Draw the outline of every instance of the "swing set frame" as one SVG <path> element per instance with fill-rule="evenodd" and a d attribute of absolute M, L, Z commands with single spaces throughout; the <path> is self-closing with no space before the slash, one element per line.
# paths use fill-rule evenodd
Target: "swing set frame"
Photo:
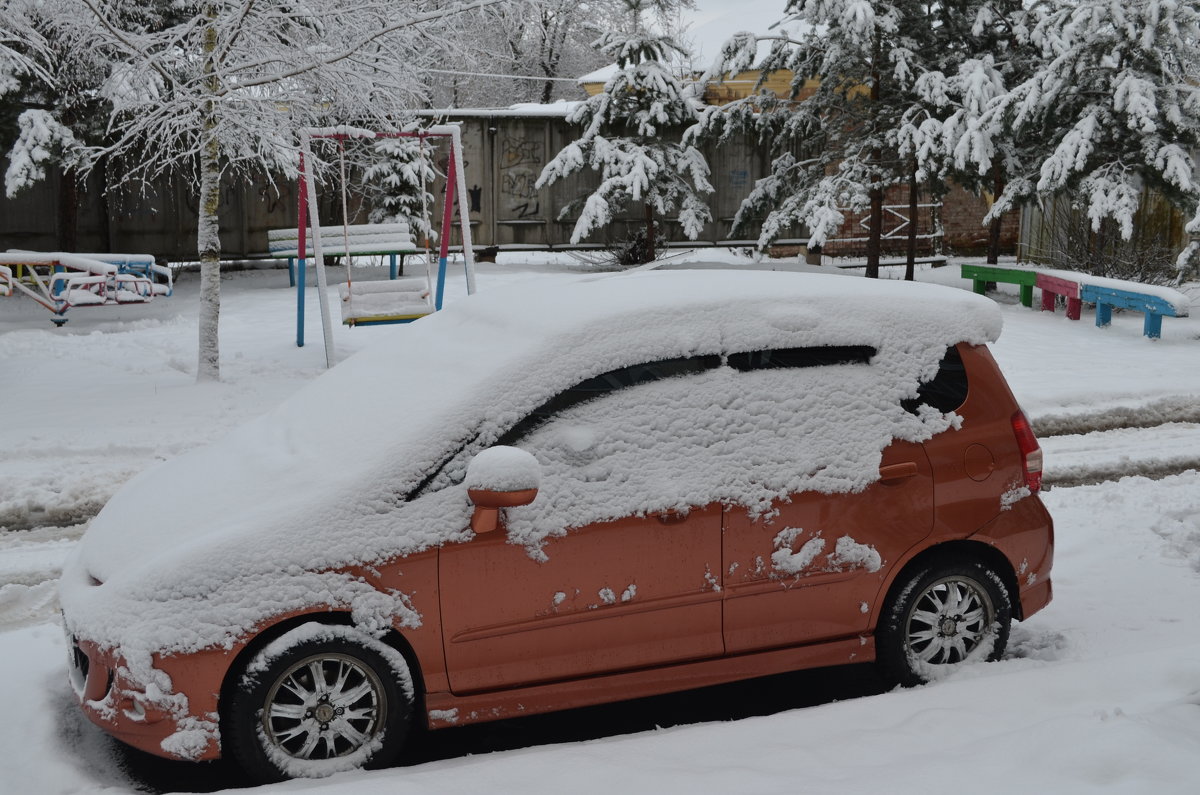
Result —
<path fill-rule="evenodd" d="M 449 156 L 443 197 L 442 222 L 439 238 L 438 272 L 434 294 L 434 312 L 442 308 L 449 253 L 449 239 L 453 225 L 454 203 L 457 198 L 464 268 L 468 295 L 474 295 L 476 288 L 469 211 L 462 155 L 461 130 L 457 125 L 434 125 L 421 130 L 381 132 L 344 126 L 328 128 L 304 128 L 299 133 L 298 217 L 297 228 L 298 246 L 297 347 L 304 346 L 304 320 L 307 237 L 311 229 L 313 256 L 316 262 L 318 292 L 327 367 L 332 367 L 336 361 L 329 307 L 328 289 L 320 231 L 315 180 L 311 167 L 315 160 L 310 143 L 315 139 L 330 139 L 338 141 L 340 147 L 349 139 L 407 138 L 449 138 Z M 344 198 L 348 187 L 343 176 L 341 188 Z"/>

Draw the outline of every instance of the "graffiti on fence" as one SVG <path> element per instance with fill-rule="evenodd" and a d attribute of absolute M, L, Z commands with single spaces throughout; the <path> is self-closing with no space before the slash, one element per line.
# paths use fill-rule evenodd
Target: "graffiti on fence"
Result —
<path fill-rule="evenodd" d="M 540 205 L 536 183 L 544 157 L 545 142 L 540 137 L 536 139 L 505 137 L 501 144 L 499 193 L 503 215 L 521 220 L 539 217 Z"/>

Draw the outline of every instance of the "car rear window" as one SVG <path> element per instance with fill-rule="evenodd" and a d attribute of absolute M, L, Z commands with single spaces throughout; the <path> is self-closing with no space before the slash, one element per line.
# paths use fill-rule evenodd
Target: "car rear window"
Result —
<path fill-rule="evenodd" d="M 920 405 L 924 404 L 944 413 L 956 410 L 965 402 L 968 391 L 968 379 L 962 359 L 956 346 L 950 346 L 940 362 L 938 371 L 933 380 L 919 384 L 917 397 L 902 400 L 903 407 L 911 413 L 916 414 Z"/>

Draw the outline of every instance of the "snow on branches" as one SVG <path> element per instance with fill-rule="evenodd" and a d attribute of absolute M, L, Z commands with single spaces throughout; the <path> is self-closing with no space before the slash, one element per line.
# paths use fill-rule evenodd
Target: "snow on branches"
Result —
<path fill-rule="evenodd" d="M 59 161 L 76 169 L 87 167 L 89 159 L 88 151 L 76 140 L 72 131 L 60 123 L 48 111 L 33 109 L 22 112 L 18 119 L 19 136 L 9 154 L 9 166 L 5 174 L 5 190 L 8 198 L 13 198 L 18 192 L 44 177 L 46 164 L 57 156 Z"/>
<path fill-rule="evenodd" d="M 1102 0 L 1082 0 L 1076 3 L 1042 3 L 1029 37 L 1042 58 L 1034 74 L 1005 95 L 995 99 L 984 118 L 1007 125 L 1015 135 L 1035 138 L 1045 146 L 1035 189 L 1043 196 L 1065 191 L 1086 211 L 1095 232 L 1108 219 L 1116 223 L 1122 238 L 1129 240 L 1144 185 L 1155 189 L 1196 217 L 1193 223 L 1200 232 L 1200 189 L 1192 154 L 1200 144 L 1200 61 L 1196 56 L 1195 42 L 1200 39 L 1200 9 L 1193 3 L 1179 3 L 1168 0 L 1133 0 L 1119 4 Z"/>
<path fill-rule="evenodd" d="M 700 151 L 690 144 L 671 140 L 672 133 L 698 120 L 700 103 L 671 71 L 666 61 L 672 53 L 682 52 L 668 37 L 642 32 L 626 33 L 614 31 L 606 33 L 593 45 L 616 60 L 618 70 L 607 82 L 603 92 L 586 100 L 567 119 L 584 128 L 578 140 L 567 144 L 544 168 L 535 185 L 540 188 L 587 168 L 600 172 L 600 183 L 586 198 L 570 239 L 575 243 L 610 223 L 617 212 L 630 202 L 642 202 L 660 217 L 676 211 L 685 236 L 695 240 L 712 215 L 703 197 L 714 190 L 708 180 L 709 168 Z M 631 0 L 629 4 L 635 15 L 642 3 Z"/>
<path fill-rule="evenodd" d="M 437 239 L 437 233 L 430 220 L 429 213 L 435 201 L 431 188 L 439 175 L 433 164 L 429 144 L 418 138 L 384 138 L 373 141 L 373 153 L 381 158 L 366 166 L 363 172 L 364 186 L 378 194 L 377 206 L 370 217 L 371 223 L 406 222 L 415 233 L 416 239 L 431 241 Z"/>
<path fill-rule="evenodd" d="M 0 97 L 19 89 L 21 76 L 36 75 L 44 78 L 45 74 L 36 58 L 44 53 L 45 41 L 42 35 L 30 25 L 27 17 L 29 0 L 0 0 Z"/>

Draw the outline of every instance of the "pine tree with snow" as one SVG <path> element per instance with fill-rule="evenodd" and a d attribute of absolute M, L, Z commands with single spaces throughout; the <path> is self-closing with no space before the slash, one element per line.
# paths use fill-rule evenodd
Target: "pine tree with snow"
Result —
<path fill-rule="evenodd" d="M 883 130 L 884 150 L 895 153 L 892 170 L 896 181 L 906 186 L 909 200 L 906 230 L 906 280 L 914 280 L 917 243 L 919 233 L 919 200 L 922 192 L 927 191 L 931 200 L 939 201 L 947 192 L 950 169 L 945 145 L 944 126 L 948 110 L 941 97 L 930 93 L 926 87 L 940 75 L 958 70 L 961 64 L 977 51 L 977 44 L 970 35 L 970 10 L 979 0 L 956 0 L 952 2 L 924 3 L 898 3 L 896 9 L 900 16 L 888 60 L 893 64 L 886 94 L 878 111 L 883 116 L 894 116 L 895 122 Z"/>
<path fill-rule="evenodd" d="M 1030 26 L 1030 39 L 1042 56 L 1036 73 L 994 101 L 984 120 L 1007 126 L 1015 136 L 1040 143 L 1037 173 L 1030 176 L 1033 191 L 1042 197 L 1066 194 L 1087 214 L 1099 251 L 1114 232 L 1126 241 L 1133 235 L 1134 215 L 1141 202 L 1144 187 L 1152 188 L 1193 218 L 1188 230 L 1200 235 L 1200 190 L 1193 153 L 1200 147 L 1200 8 L 1196 3 L 1171 0 L 1082 0 L 1039 5 L 1040 17 Z M 1010 184 L 1000 201 L 1007 201 L 1029 186 Z"/>
<path fill-rule="evenodd" d="M 96 154 L 102 147 L 108 134 L 106 122 L 112 108 L 105 94 L 105 83 L 114 63 L 125 56 L 55 23 L 61 18 L 82 13 L 75 0 L 41 0 L 16 4 L 23 7 L 24 38 L 35 43 L 27 67 L 4 102 L 16 134 L 7 155 L 8 164 L 4 176 L 6 194 L 11 198 L 41 179 L 53 179 L 57 182 L 58 210 L 58 246 L 64 250 L 75 250 L 79 198 L 77 194 L 87 172 L 98 166 Z M 168 25 L 173 11 L 170 0 L 155 0 L 136 4 L 125 3 L 112 9 L 113 20 L 145 32 Z"/>
<path fill-rule="evenodd" d="M 413 137 L 377 138 L 372 148 L 375 159 L 363 170 L 363 181 L 368 191 L 374 193 L 371 223 L 403 222 L 408 224 L 418 242 L 422 240 L 433 241 L 437 236 L 430 215 L 435 204 L 432 188 L 438 174 L 432 162 L 432 149 L 430 144 Z"/>
<path fill-rule="evenodd" d="M 655 217 L 665 217 L 676 210 L 684 234 L 690 239 L 697 238 L 712 215 L 703 197 L 712 192 L 707 164 L 697 147 L 670 139 L 673 133 L 697 121 L 701 104 L 671 71 L 668 61 L 673 53 L 683 53 L 670 38 L 646 30 L 641 17 L 652 5 L 646 0 L 624 0 L 633 21 L 631 34 L 612 30 L 594 44 L 617 63 L 618 70 L 607 82 L 603 92 L 586 100 L 568 118 L 569 122 L 584 127 L 580 138 L 566 145 L 544 168 L 536 184 L 539 188 L 588 168 L 600 172 L 600 185 L 586 198 L 570 239 L 574 244 L 611 222 L 615 214 L 631 203 L 641 202 L 645 208 L 647 247 L 641 259 L 646 262 L 655 258 Z"/>
<path fill-rule="evenodd" d="M 1030 42 L 1028 24 L 1031 12 L 1024 0 L 963 0 L 953 9 L 958 25 L 944 19 L 935 63 L 915 81 L 914 88 L 938 123 L 927 122 L 915 140 L 934 149 L 941 164 L 940 179 L 952 182 L 976 193 L 989 193 L 994 201 L 983 222 L 989 226 L 987 262 L 997 263 L 1003 215 L 1032 195 L 1029 169 L 1035 165 L 1037 142 L 1012 133 L 1011 128 L 990 112 L 995 103 L 1004 97 L 1011 86 L 1021 83 L 1031 75 L 1039 63 L 1039 54 Z"/>
<path fill-rule="evenodd" d="M 726 43 L 711 76 L 735 73 L 755 67 L 765 79 L 773 71 L 790 70 L 794 75 L 790 96 L 780 98 L 763 91 L 707 111 L 688 139 L 717 138 L 748 131 L 772 147 L 771 173 L 757 182 L 735 217 L 734 234 L 760 221 L 759 248 L 764 248 L 790 227 L 807 226 L 810 246 L 819 247 L 844 223 L 844 210 L 869 210 L 867 276 L 878 277 L 886 188 L 898 182 L 912 182 L 917 148 L 897 158 L 898 134 L 918 98 L 912 89 L 921 71 L 919 61 L 930 54 L 929 38 L 934 30 L 929 7 L 914 0 L 789 0 L 773 35 L 737 34 Z M 771 42 L 770 54 L 756 63 L 759 42 Z M 912 115 L 907 125 L 918 130 L 925 120 Z"/>

